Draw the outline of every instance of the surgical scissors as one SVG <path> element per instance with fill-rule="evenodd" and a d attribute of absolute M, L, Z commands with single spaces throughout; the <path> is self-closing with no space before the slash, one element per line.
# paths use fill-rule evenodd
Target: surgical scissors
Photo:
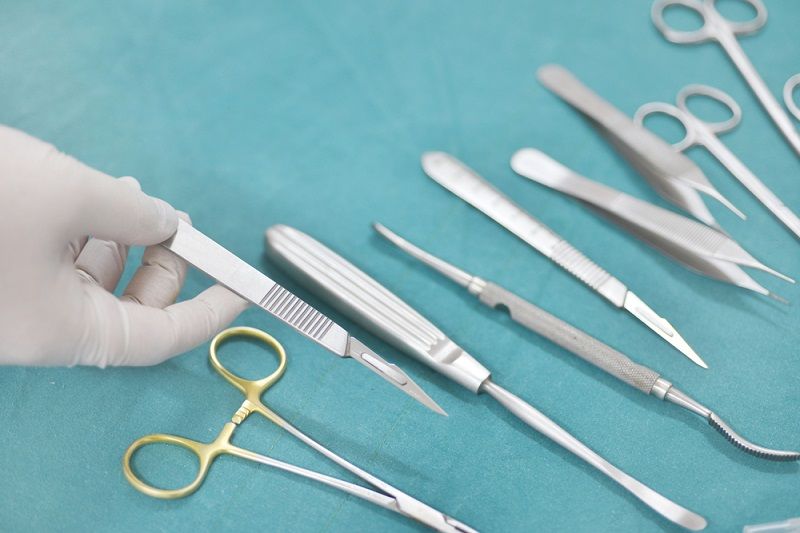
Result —
<path fill-rule="evenodd" d="M 132 486 L 143 493 L 156 498 L 173 499 L 185 497 L 195 492 L 203 482 L 212 464 L 218 456 L 227 454 L 246 459 L 314 480 L 415 520 L 439 531 L 454 533 L 475 532 L 470 527 L 410 496 L 347 461 L 303 433 L 264 404 L 260 397 L 281 378 L 286 368 L 286 354 L 280 343 L 268 334 L 258 329 L 246 327 L 234 327 L 223 331 L 212 340 L 209 351 L 211 365 L 222 377 L 245 396 L 244 401 L 213 441 L 206 443 L 178 436 L 165 434 L 154 434 L 141 437 L 129 446 L 123 458 L 123 469 L 125 476 Z M 373 486 L 375 490 L 277 460 L 233 445 L 230 441 L 235 429 L 253 412 L 260 414 L 304 443 Z M 170 444 L 185 448 L 196 455 L 199 461 L 198 471 L 195 479 L 182 488 L 166 489 L 155 487 L 142 480 L 134 471 L 131 464 L 135 452 L 144 446 L 155 443 Z M 222 365 L 217 354 L 219 346 L 224 342 L 235 337 L 251 338 L 262 342 L 274 351 L 278 359 L 278 367 L 272 374 L 257 380 L 250 380 L 239 377 Z"/>
<path fill-rule="evenodd" d="M 800 135 L 791 120 L 767 86 L 739 44 L 737 36 L 753 34 L 763 27 L 767 20 L 767 11 L 761 0 L 743 0 L 755 10 L 755 16 L 747 21 L 733 21 L 726 18 L 716 9 L 715 0 L 656 0 L 652 6 L 651 17 L 656 27 L 668 41 L 678 44 L 691 44 L 716 41 L 720 44 L 737 68 L 775 124 L 796 153 L 800 156 Z M 703 19 L 703 25 L 699 29 L 688 31 L 675 29 L 665 21 L 664 12 L 671 6 L 681 6 L 696 12 Z"/>
<path fill-rule="evenodd" d="M 682 152 L 693 146 L 699 145 L 704 147 L 777 218 L 798 237 L 800 237 L 800 218 L 787 206 L 719 139 L 718 134 L 732 130 L 740 123 L 742 114 L 740 106 L 731 96 L 719 89 L 706 85 L 694 84 L 687 86 L 680 90 L 677 96 L 677 106 L 661 102 L 653 102 L 645 104 L 638 109 L 634 116 L 634 121 L 643 126 L 645 118 L 659 113 L 668 115 L 680 122 L 686 132 L 683 139 L 673 144 L 674 149 Z M 693 97 L 705 97 L 717 102 L 728 108 L 731 114 L 728 119 L 716 122 L 705 121 L 697 117 L 688 107 L 688 100 Z"/>

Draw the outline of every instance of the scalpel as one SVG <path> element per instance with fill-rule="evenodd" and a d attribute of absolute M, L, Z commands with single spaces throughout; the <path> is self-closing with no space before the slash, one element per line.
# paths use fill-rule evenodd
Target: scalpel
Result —
<path fill-rule="evenodd" d="M 466 272 L 419 248 L 380 224 L 374 224 L 375 230 L 398 248 L 465 288 L 489 308 L 506 308 L 514 321 L 544 337 L 591 364 L 644 393 L 672 403 L 701 416 L 735 446 L 753 455 L 766 459 L 778 461 L 795 461 L 800 459 L 800 452 L 770 449 L 755 444 L 740 436 L 715 413 L 678 389 L 656 371 L 637 363 L 606 344 L 502 287 Z"/>
<path fill-rule="evenodd" d="M 447 415 L 405 372 L 395 365 L 386 361 L 333 321 L 281 286 L 184 221 L 179 221 L 178 229 L 174 236 L 162 245 L 233 292 L 261 308 L 340 357 L 354 359 L 430 409 L 442 415 Z"/>
<path fill-rule="evenodd" d="M 569 272 L 612 303 L 616 307 L 625 309 L 696 364 L 704 368 L 708 368 L 706 364 L 669 322 L 657 314 L 619 280 L 596 264 L 571 245 L 564 239 L 513 202 L 474 171 L 450 155 L 442 152 L 427 152 L 422 157 L 422 165 L 427 175 L 459 197 L 491 218 L 512 233 Z"/>

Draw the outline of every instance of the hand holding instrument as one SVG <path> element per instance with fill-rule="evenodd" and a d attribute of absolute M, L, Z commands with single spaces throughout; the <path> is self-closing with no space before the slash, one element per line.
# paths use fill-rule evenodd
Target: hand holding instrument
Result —
<path fill-rule="evenodd" d="M 439 531 L 451 533 L 462 533 L 475 532 L 472 528 L 410 496 L 349 462 L 303 433 L 263 403 L 262 397 L 282 376 L 286 367 L 286 355 L 282 346 L 272 337 L 261 330 L 245 327 L 235 327 L 223 331 L 212 340 L 210 347 L 210 361 L 213 368 L 229 383 L 245 396 L 244 401 L 213 441 L 206 443 L 174 435 L 156 434 L 141 437 L 130 445 L 123 458 L 123 470 L 126 478 L 134 488 L 152 497 L 166 499 L 183 498 L 195 492 L 203 482 L 213 462 L 221 455 L 230 455 L 259 463 L 316 481 L 417 521 Z M 259 414 L 316 451 L 374 487 L 372 489 L 300 467 L 239 447 L 230 442 L 235 430 L 253 413 Z M 155 487 L 142 480 L 133 470 L 131 462 L 135 452 L 144 446 L 157 443 L 174 445 L 185 448 L 197 456 L 199 463 L 197 474 L 193 481 L 181 488 L 169 489 Z M 224 366 L 218 359 L 218 348 L 223 342 L 236 337 L 251 338 L 260 341 L 273 350 L 278 359 L 278 367 L 272 374 L 257 380 L 250 380 L 239 377 Z"/>
<path fill-rule="evenodd" d="M 721 90 L 705 85 L 688 85 L 677 94 L 677 107 L 664 102 L 653 102 L 645 104 L 638 109 L 634 116 L 634 121 L 643 127 L 646 117 L 656 114 L 664 114 L 672 117 L 680 123 L 686 132 L 683 139 L 673 144 L 675 150 L 682 152 L 693 146 L 703 146 L 743 185 L 789 229 L 800 239 L 800 218 L 787 206 L 729 149 L 724 145 L 717 135 L 731 130 L 737 126 L 741 120 L 741 109 L 734 99 Z M 702 120 L 689 110 L 687 102 L 690 97 L 704 97 L 715 101 L 728 108 L 731 114 L 729 119 L 717 122 L 710 122 Z"/>
<path fill-rule="evenodd" d="M 269 278 L 187 223 L 179 221 L 177 233 L 162 245 L 235 293 L 266 311 L 341 358 L 352 358 L 430 409 L 440 414 L 447 415 L 405 372 L 395 365 L 386 361 L 333 321 Z"/>
<path fill-rule="evenodd" d="M 742 0 L 755 10 L 755 15 L 752 19 L 744 21 L 735 21 L 727 19 L 716 9 L 715 0 L 656 0 L 652 6 L 651 17 L 655 26 L 669 42 L 680 44 L 692 44 L 715 41 L 720 44 L 745 80 L 763 107 L 797 155 L 800 155 L 800 135 L 789 117 L 773 95 L 739 44 L 737 37 L 754 33 L 763 27 L 767 20 L 767 11 L 761 0 Z M 675 29 L 666 22 L 664 15 L 667 8 L 679 6 L 693 11 L 701 17 L 703 24 L 699 29 L 688 31 Z"/>
<path fill-rule="evenodd" d="M 660 137 L 634 122 L 623 113 L 583 84 L 569 71 L 558 65 L 546 65 L 537 70 L 537 77 L 544 86 L 584 115 L 610 143 L 654 188 L 666 200 L 685 210 L 704 223 L 719 228 L 718 224 L 698 193 L 702 192 L 716 199 L 744 220 L 744 215 L 713 186 L 702 171 L 691 159 L 676 151 Z"/>
<path fill-rule="evenodd" d="M 421 249 L 377 222 L 373 228 L 381 235 L 400 249 L 466 289 L 483 304 L 494 309 L 506 309 L 513 320 L 632 387 L 644 393 L 672 403 L 699 415 L 737 447 L 753 455 L 774 461 L 795 461 L 800 459 L 800 452 L 770 449 L 754 444 L 738 434 L 715 413 L 678 389 L 656 371 L 635 362 L 623 354 L 574 326 L 556 317 L 503 287 L 466 272 L 455 266 Z"/>
<path fill-rule="evenodd" d="M 447 189 L 491 218 L 512 233 L 582 281 L 617 307 L 625 309 L 692 361 L 702 367 L 708 367 L 667 320 L 657 314 L 621 282 L 585 256 L 553 231 L 513 202 L 474 171 L 453 157 L 443 152 L 428 152 L 422 156 L 422 166 L 428 176 Z"/>
<path fill-rule="evenodd" d="M 382 338 L 474 393 L 486 392 L 522 421 L 579 457 L 618 483 L 656 512 L 675 523 L 692 530 L 701 530 L 707 525 L 705 519 L 673 502 L 612 465 L 528 403 L 496 384 L 488 370 L 435 326 L 383 286 L 334 252 L 302 232 L 285 226 L 274 226 L 266 231 L 266 245 L 271 258 L 299 281 L 325 298 L 334 306 Z"/>
<path fill-rule="evenodd" d="M 761 263 L 725 234 L 715 229 L 581 176 L 538 150 L 525 148 L 512 155 L 511 166 L 518 174 L 531 180 L 577 198 L 597 212 L 687 267 L 716 279 L 734 284 L 774 298 L 785 303 L 784 299 L 769 291 L 746 274 L 738 265 L 759 269 L 791 283 L 795 281 Z"/>

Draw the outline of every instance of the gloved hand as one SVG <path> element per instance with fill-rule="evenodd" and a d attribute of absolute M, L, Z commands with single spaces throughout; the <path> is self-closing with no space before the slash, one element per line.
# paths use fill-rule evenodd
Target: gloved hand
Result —
<path fill-rule="evenodd" d="M 158 244 L 174 234 L 180 214 L 164 201 L 145 195 L 134 178 L 115 179 L 59 152 L 56 148 L 15 129 L 0 126 L 0 309 L 0 363 L 26 365 L 152 365 L 199 345 L 232 321 L 248 304 L 242 299 L 221 286 L 213 286 L 189 301 L 174 304 L 187 272 L 185 262 Z M 129 245 L 147 245 L 143 261 L 120 299 L 112 294 L 122 274 Z"/>

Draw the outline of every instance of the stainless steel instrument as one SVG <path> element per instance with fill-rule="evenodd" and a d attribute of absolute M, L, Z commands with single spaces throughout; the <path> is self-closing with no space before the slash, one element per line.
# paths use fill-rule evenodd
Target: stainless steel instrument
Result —
<path fill-rule="evenodd" d="M 559 444 L 614 480 L 655 511 L 675 523 L 692 530 L 701 530 L 707 525 L 705 519 L 666 498 L 612 465 L 528 403 L 496 384 L 488 370 L 435 326 L 383 286 L 337 254 L 304 233 L 286 226 L 274 226 L 266 231 L 266 245 L 271 258 L 299 281 L 325 298 L 334 306 L 384 339 L 449 378 L 475 393 L 486 392 L 522 421 Z"/>
<path fill-rule="evenodd" d="M 789 117 L 770 91 L 741 47 L 737 37 L 754 33 L 764 26 L 767 20 L 767 11 L 761 0 L 743 0 L 755 10 L 755 15 L 751 20 L 741 21 L 727 20 L 716 8 L 715 0 L 656 0 L 652 6 L 651 17 L 656 27 L 668 41 L 678 44 L 693 44 L 714 41 L 719 43 L 741 74 L 765 110 L 796 154 L 800 156 L 800 135 Z M 668 8 L 678 6 L 692 10 L 701 17 L 703 24 L 699 29 L 690 31 L 679 30 L 671 27 L 664 19 L 664 13 Z"/>
<path fill-rule="evenodd" d="M 511 166 L 521 176 L 574 197 L 597 212 L 692 270 L 774 298 L 786 303 L 784 299 L 763 287 L 742 270 L 739 265 L 759 269 L 792 283 L 792 279 L 768 267 L 756 259 L 724 233 L 696 221 L 631 196 L 607 186 L 581 176 L 538 150 L 525 148 L 512 155 Z"/>
<path fill-rule="evenodd" d="M 657 314 L 624 284 L 585 256 L 564 239 L 513 202 L 474 171 L 453 157 L 443 152 L 427 152 L 422 157 L 422 165 L 427 175 L 444 187 L 491 218 L 512 233 L 582 281 L 617 307 L 625 309 L 696 364 L 707 369 L 705 363 L 668 321 Z"/>
<path fill-rule="evenodd" d="M 686 156 L 676 151 L 666 142 L 642 126 L 638 125 L 623 113 L 583 84 L 569 71 L 558 65 L 546 65 L 537 70 L 537 76 L 542 84 L 589 119 L 598 130 L 637 171 L 644 176 L 657 192 L 668 201 L 685 210 L 704 223 L 719 228 L 718 224 L 698 193 L 702 192 L 716 199 L 743 219 L 744 215 L 713 186 L 699 167 Z"/>
<path fill-rule="evenodd" d="M 430 409 L 440 414 L 447 415 L 402 369 L 386 361 L 333 321 L 275 282 L 184 221 L 179 220 L 177 233 L 162 245 L 243 298 L 261 308 L 336 355 L 343 358 L 352 358 Z"/>
<path fill-rule="evenodd" d="M 741 120 L 741 109 L 734 99 L 719 89 L 705 85 L 694 84 L 684 87 L 677 95 L 677 106 L 662 102 L 653 102 L 645 104 L 638 109 L 634 116 L 634 121 L 641 126 L 647 117 L 656 114 L 663 114 L 673 117 L 683 126 L 685 133 L 683 139 L 673 144 L 675 150 L 682 152 L 693 146 L 703 146 L 780 221 L 800 239 L 800 218 L 787 206 L 719 139 L 718 135 L 731 130 L 737 126 Z M 700 119 L 689 109 L 687 101 L 693 97 L 702 97 L 711 99 L 728 108 L 732 116 L 726 120 L 718 122 L 710 122 Z"/>
<path fill-rule="evenodd" d="M 632 387 L 644 393 L 672 403 L 699 415 L 737 447 L 753 455 L 774 461 L 795 461 L 800 459 L 800 452 L 771 449 L 754 444 L 737 433 L 715 413 L 678 389 L 656 371 L 633 361 L 625 355 L 585 332 L 558 318 L 508 290 L 492 282 L 466 272 L 412 244 L 384 226 L 376 223 L 374 227 L 377 232 L 400 249 L 466 289 L 486 306 L 496 309 L 506 309 L 513 320 Z"/>

